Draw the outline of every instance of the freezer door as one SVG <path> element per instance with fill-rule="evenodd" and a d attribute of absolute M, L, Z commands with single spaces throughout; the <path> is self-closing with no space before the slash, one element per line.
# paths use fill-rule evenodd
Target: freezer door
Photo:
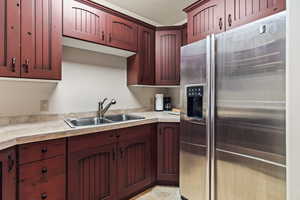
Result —
<path fill-rule="evenodd" d="M 207 107 L 209 107 L 208 100 L 209 102 L 209 85 L 207 82 L 207 65 L 209 65 L 209 61 L 207 58 L 210 56 L 207 49 L 210 48 L 210 43 L 209 38 L 183 47 L 181 51 L 181 120 L 180 143 L 180 191 L 183 199 L 194 200 L 209 200 L 209 172 L 210 168 L 209 163 L 209 153 L 208 149 L 209 147 L 208 143 L 209 137 L 207 137 L 208 131 L 207 126 L 208 120 L 207 120 L 209 113 Z M 201 118 L 189 117 L 187 113 L 187 88 L 192 87 L 197 87 L 199 86 L 203 87 L 203 117 Z"/>
<path fill-rule="evenodd" d="M 286 174 L 285 165 L 285 53 L 285 13 L 280 13 L 216 36 L 216 66 L 215 70 L 216 86 L 215 94 L 216 98 L 215 125 L 216 148 L 215 153 L 216 157 L 215 178 L 215 199 L 220 200 L 285 200 L 285 178 Z"/>

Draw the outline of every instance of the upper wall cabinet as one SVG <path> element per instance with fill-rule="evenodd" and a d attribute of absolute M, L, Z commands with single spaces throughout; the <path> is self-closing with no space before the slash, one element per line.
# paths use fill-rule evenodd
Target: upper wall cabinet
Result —
<path fill-rule="evenodd" d="M 0 0 L 0 76 L 11 77 L 20 77 L 20 62 L 21 64 L 20 57 L 20 0 Z"/>
<path fill-rule="evenodd" d="M 126 19 L 111 15 L 107 15 L 108 44 L 114 47 L 115 47 L 131 51 L 137 51 L 138 25 L 130 21 L 126 20 Z"/>
<path fill-rule="evenodd" d="M 135 23 L 124 18 L 112 15 L 103 10 L 104 8 L 97 4 L 90 2 L 86 0 L 64 0 L 63 32 L 63 35 L 77 39 L 105 45 L 115 47 L 117 48 L 135 52 L 137 49 L 138 25 Z"/>
<path fill-rule="evenodd" d="M 21 77 L 28 78 L 58 79 L 61 79 L 61 61 L 62 49 L 61 45 L 62 29 L 62 0 L 30 0 L 32 1 L 23 0 L 24 2 L 21 7 L 21 17 L 22 15 L 21 25 Z"/>
<path fill-rule="evenodd" d="M 208 35 L 213 34 L 232 29 L 233 28 L 242 25 L 279 12 L 285 10 L 285 0 L 200 0 L 195 3 L 184 9 L 184 10 L 188 15 L 188 44 L 204 38 Z"/>
<path fill-rule="evenodd" d="M 33 0 L 29 1 L 23 0 L 0 0 L 0 76 L 6 77 L 52 79 L 61 79 L 61 46 L 62 8 L 62 0 Z"/>
<path fill-rule="evenodd" d="M 180 41 L 182 40 L 181 33 L 181 29 L 176 30 L 160 30 L 156 32 L 156 61 L 155 72 L 156 78 L 155 80 L 157 85 L 180 85 L 180 50 L 182 42 Z"/>
<path fill-rule="evenodd" d="M 238 26 L 244 24 L 254 21 L 260 18 L 265 17 L 284 10 L 285 8 L 285 0 L 226 0 L 226 28 L 227 30 Z"/>
<path fill-rule="evenodd" d="M 66 36 L 97 43 L 102 44 L 106 44 L 106 13 L 89 5 L 86 3 L 80 2 L 76 0 L 64 0 L 64 11 L 63 30 L 63 34 Z"/>
<path fill-rule="evenodd" d="M 225 4 L 224 0 L 204 0 L 206 1 L 201 1 L 201 5 L 197 5 L 197 7 L 193 6 L 190 8 L 185 9 L 185 10 L 188 14 L 188 42 L 190 43 L 205 38 L 208 34 L 223 32 L 225 29 L 225 24 L 224 20 L 225 16 L 224 9 Z"/>
<path fill-rule="evenodd" d="M 127 61 L 127 77 L 128 85 L 134 85 L 138 84 L 145 85 L 152 85 L 154 84 L 155 76 L 155 31 L 151 29 L 141 26 L 139 26 L 138 37 L 138 50 L 137 54 L 130 57 Z"/>

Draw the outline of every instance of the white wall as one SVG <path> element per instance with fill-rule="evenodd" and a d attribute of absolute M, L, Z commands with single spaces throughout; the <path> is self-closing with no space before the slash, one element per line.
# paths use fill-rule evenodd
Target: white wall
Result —
<path fill-rule="evenodd" d="M 287 0 L 288 19 L 287 30 L 287 167 L 287 174 L 288 200 L 300 200 L 300 133 L 300 36 L 300 26 L 299 22 L 300 16 L 300 0 Z"/>
<path fill-rule="evenodd" d="M 113 106 L 113 109 L 126 109 L 148 107 L 152 107 L 154 94 L 157 92 L 167 92 L 163 89 L 143 88 L 127 87 L 126 70 L 126 58 L 98 53 L 74 48 L 64 47 L 63 51 L 62 80 L 58 83 L 53 83 L 4 81 L 0 81 L 0 116 L 34 114 L 40 113 L 40 100 L 49 100 L 49 113 L 61 113 L 80 112 L 95 111 L 97 108 L 97 103 L 101 97 L 116 98 L 117 104 Z"/>

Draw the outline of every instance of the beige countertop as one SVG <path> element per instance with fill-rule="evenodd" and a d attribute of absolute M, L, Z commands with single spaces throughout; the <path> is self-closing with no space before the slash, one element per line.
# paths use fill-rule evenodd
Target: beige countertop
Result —
<path fill-rule="evenodd" d="M 68 125 L 62 120 L 33 123 L 17 124 L 0 127 L 0 150 L 20 144 L 49 140 L 87 134 L 104 131 L 112 130 L 146 124 L 161 122 L 180 122 L 180 119 L 178 115 L 172 115 L 167 112 L 141 112 L 139 113 L 131 113 L 131 114 L 145 117 L 145 119 L 116 123 L 102 125 L 90 127 L 72 128 Z"/>

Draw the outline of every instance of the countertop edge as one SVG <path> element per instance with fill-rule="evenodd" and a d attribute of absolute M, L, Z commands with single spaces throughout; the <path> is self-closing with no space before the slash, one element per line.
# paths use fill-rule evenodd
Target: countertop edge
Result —
<path fill-rule="evenodd" d="M 125 128 L 155 123 L 180 123 L 180 120 L 176 118 L 158 117 L 148 118 L 141 120 L 137 120 L 131 121 L 105 125 L 93 127 L 73 128 L 64 129 L 60 130 L 49 131 L 45 131 L 41 133 L 37 133 L 27 134 L 13 137 L 6 140 L 0 141 L 0 150 L 2 150 L 13 147 L 19 145 L 30 143 L 39 142 L 50 140 L 66 138 L 83 135 L 114 130 Z"/>

